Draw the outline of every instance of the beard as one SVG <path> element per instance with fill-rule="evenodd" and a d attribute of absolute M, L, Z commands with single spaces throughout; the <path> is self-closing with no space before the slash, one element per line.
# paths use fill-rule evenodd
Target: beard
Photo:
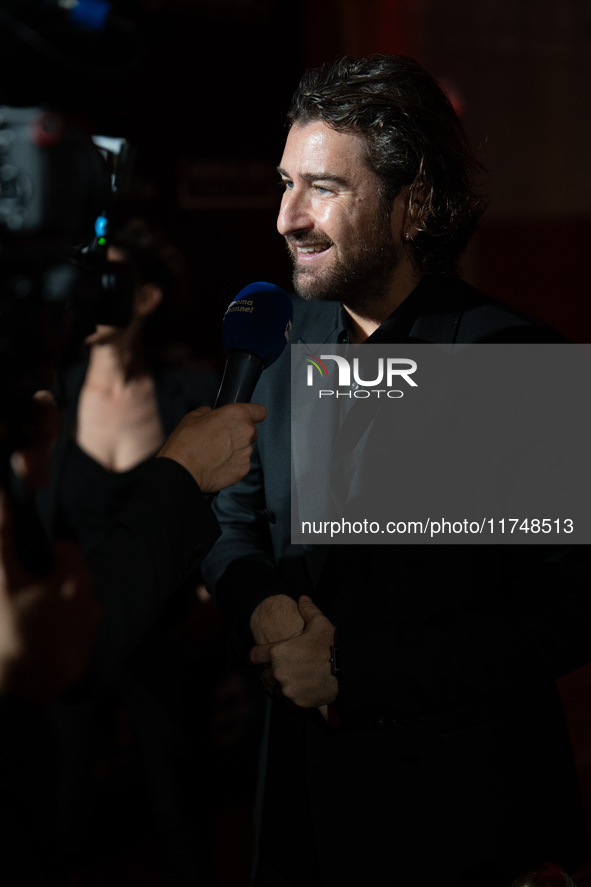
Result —
<path fill-rule="evenodd" d="M 312 242 L 334 244 L 332 240 L 319 232 L 312 238 L 304 232 L 289 235 L 286 242 L 293 264 L 293 285 L 298 295 L 308 301 L 339 301 L 360 313 L 386 298 L 393 275 L 400 262 L 400 251 L 393 241 L 389 219 L 379 216 L 363 237 L 347 250 L 342 247 L 331 267 L 324 270 L 313 270 L 297 264 L 296 247 L 300 240 L 311 246 Z"/>

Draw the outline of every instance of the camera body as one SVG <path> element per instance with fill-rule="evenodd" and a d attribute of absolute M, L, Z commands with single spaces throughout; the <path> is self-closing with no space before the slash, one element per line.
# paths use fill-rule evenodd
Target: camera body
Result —
<path fill-rule="evenodd" d="M 33 392 L 50 385 L 54 370 L 71 358 L 97 323 L 126 324 L 129 319 L 136 282 L 129 270 L 108 262 L 108 222 L 116 192 L 125 189 L 134 153 L 125 140 L 91 136 L 94 126 L 63 108 L 91 105 L 94 89 L 115 89 L 139 62 L 140 42 L 132 25 L 116 17 L 108 23 L 112 3 L 90 0 L 68 5 L 57 0 L 0 0 L 0 293 L 0 485 L 8 492 L 13 508 L 16 541 L 22 563 L 37 572 L 46 569 L 48 559 L 30 497 L 11 469 L 13 453 L 35 442 L 38 432 Z M 101 6 L 99 19 L 80 14 L 95 11 Z M 94 223 L 101 218 L 100 236 Z"/>
<path fill-rule="evenodd" d="M 18 257 L 17 239 L 25 236 L 50 239 L 57 249 L 60 239 L 71 245 L 72 239 L 87 236 L 94 219 L 108 204 L 111 188 L 109 172 L 103 157 L 91 139 L 79 128 L 70 123 L 64 116 L 42 108 L 27 108 L 3 106 L 0 110 L 0 237 L 9 239 L 9 247 L 1 250 L 0 261 Z"/>
<path fill-rule="evenodd" d="M 23 375 L 40 359 L 55 363 L 64 344 L 59 335 L 56 345 L 52 341 L 68 314 L 68 327 L 74 339 L 89 334 L 97 323 L 127 324 L 130 315 L 134 284 L 127 269 L 108 262 L 108 212 L 115 195 L 129 176 L 134 152 L 125 140 L 89 135 L 65 116 L 40 107 L 0 106 L 0 385 Z"/>
<path fill-rule="evenodd" d="M 94 139 L 65 116 L 40 107 L 0 106 L 0 483 L 9 493 L 18 530 L 17 544 L 22 562 L 41 573 L 49 562 L 31 502 L 10 469 L 12 453 L 34 442 L 37 432 L 33 392 L 50 384 L 52 372 L 99 322 L 123 325 L 129 320 L 135 283 L 128 270 L 107 261 L 108 235 L 108 212 L 131 153 L 124 140 L 109 140 L 109 146 L 97 145 Z M 101 219 L 101 236 L 97 234 L 96 219 Z"/>

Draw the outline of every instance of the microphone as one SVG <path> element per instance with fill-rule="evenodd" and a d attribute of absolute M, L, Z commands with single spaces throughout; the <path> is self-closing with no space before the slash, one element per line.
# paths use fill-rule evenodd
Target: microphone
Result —
<path fill-rule="evenodd" d="M 285 290 L 271 283 L 255 282 L 243 288 L 229 305 L 223 318 L 222 333 L 224 347 L 228 354 L 222 381 L 213 408 L 236 402 L 250 402 L 254 389 L 263 370 L 274 362 L 281 354 L 290 338 L 293 316 L 293 307 L 291 299 Z"/>

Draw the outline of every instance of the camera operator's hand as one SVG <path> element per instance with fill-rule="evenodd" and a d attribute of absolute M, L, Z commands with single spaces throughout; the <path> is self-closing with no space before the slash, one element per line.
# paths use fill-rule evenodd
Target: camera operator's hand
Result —
<path fill-rule="evenodd" d="M 92 595 L 90 579 L 77 546 L 71 543 L 58 543 L 54 548 L 55 565 L 50 574 L 41 578 L 32 576 L 26 572 L 16 558 L 10 509 L 5 492 L 0 490 L 0 692 L 44 704 L 52 703 L 81 675 L 87 663 L 100 617 L 100 607 Z"/>
<path fill-rule="evenodd" d="M 39 390 L 32 396 L 29 435 L 30 439 L 23 447 L 12 454 L 11 461 L 11 466 L 15 474 L 23 483 L 26 490 L 30 492 L 37 490 L 48 482 L 52 453 L 58 438 L 61 425 L 61 417 L 52 393 L 48 390 Z"/>
<path fill-rule="evenodd" d="M 257 436 L 257 424 L 264 420 L 267 414 L 266 409 L 260 404 L 234 403 L 213 410 L 208 407 L 202 407 L 187 414 L 169 437 L 159 452 L 157 456 L 171 458 L 185 467 L 193 476 L 204 494 L 217 492 L 240 481 L 249 472 L 252 446 Z"/>

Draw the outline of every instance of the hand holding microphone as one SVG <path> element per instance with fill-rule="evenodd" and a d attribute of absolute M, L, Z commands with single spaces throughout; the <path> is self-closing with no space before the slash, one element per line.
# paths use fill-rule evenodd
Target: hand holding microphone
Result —
<path fill-rule="evenodd" d="M 262 370 L 279 358 L 289 339 L 294 309 L 290 297 L 284 290 L 270 283 L 257 282 L 245 287 L 229 305 L 223 320 L 223 342 L 228 355 L 222 382 L 213 409 L 203 407 L 188 414 L 171 434 L 157 455 L 170 458 L 182 464 L 193 476 L 204 493 L 213 494 L 241 480 L 249 471 L 253 444 L 257 436 L 257 426 L 267 415 L 264 405 L 249 403 Z"/>
<path fill-rule="evenodd" d="M 249 472 L 252 446 L 257 436 L 257 426 L 268 414 L 261 404 L 231 403 L 217 409 L 202 407 L 187 414 L 170 435 L 157 455 L 175 460 L 192 474 L 203 493 L 215 493 L 240 481 Z"/>

